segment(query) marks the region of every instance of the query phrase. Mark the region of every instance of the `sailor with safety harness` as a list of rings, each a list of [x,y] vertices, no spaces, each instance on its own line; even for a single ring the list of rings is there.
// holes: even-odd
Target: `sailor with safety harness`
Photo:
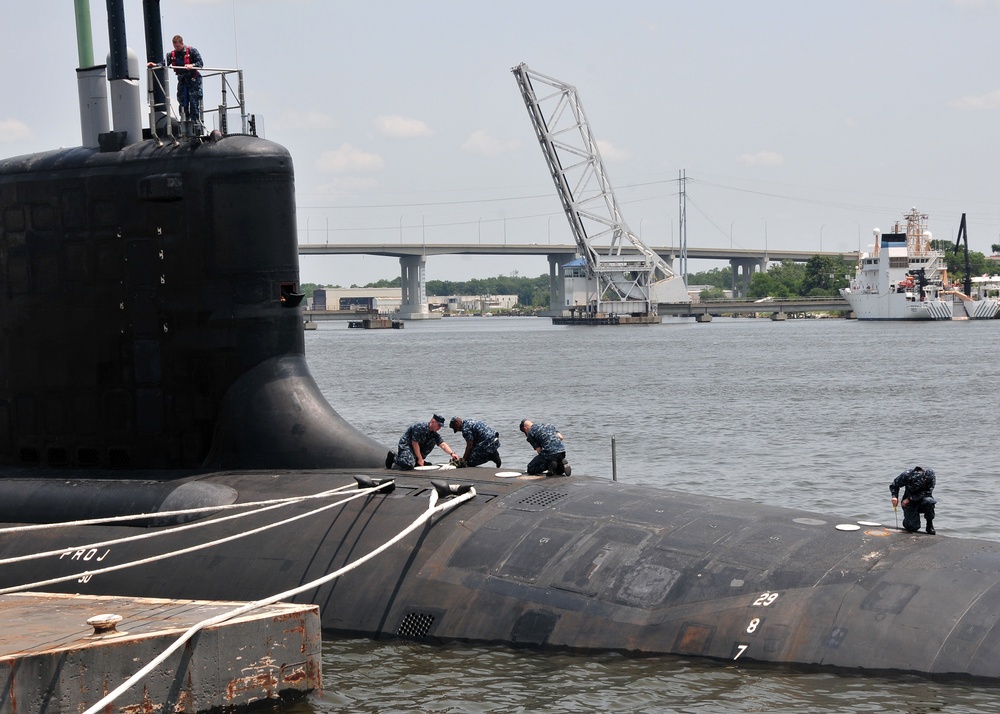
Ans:
[[[920,514],[923,513],[926,520],[926,534],[936,534],[933,524],[936,500],[932,495],[936,482],[935,472],[931,469],[925,469],[919,465],[914,468],[903,472],[896,477],[889,487],[892,497],[892,504],[894,508],[898,505],[902,505],[904,514],[903,523],[904,529],[910,532],[918,532],[920,528]],[[900,488],[905,488],[902,501],[898,500]]]
[[[203,95],[201,74],[196,68],[205,67],[202,58],[197,48],[184,44],[182,36],[176,34],[172,39],[174,49],[167,54],[165,65],[173,68],[177,78],[177,98],[181,119],[192,122],[192,128],[196,134],[200,133],[201,127],[201,108]],[[152,63],[147,63],[149,67],[156,66]]]

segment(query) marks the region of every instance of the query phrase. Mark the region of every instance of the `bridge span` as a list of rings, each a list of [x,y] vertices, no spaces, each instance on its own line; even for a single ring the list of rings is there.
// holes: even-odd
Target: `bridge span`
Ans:
[[[562,266],[577,257],[575,244],[461,243],[348,243],[298,244],[299,255],[374,255],[399,258],[401,272],[402,302],[399,315],[404,319],[423,319],[429,316],[427,308],[425,271],[426,261],[429,256],[450,255],[531,255],[546,256],[549,266],[550,310],[559,314],[564,310],[565,300]],[[776,250],[772,249],[756,250],[737,248],[688,248],[686,252],[688,259],[725,260],[729,262],[733,275],[733,297],[746,296],[753,273],[765,270],[768,262],[789,260],[797,262],[805,262],[815,255],[853,261],[857,260],[858,252]],[[680,246],[650,246],[670,267],[681,252]]]

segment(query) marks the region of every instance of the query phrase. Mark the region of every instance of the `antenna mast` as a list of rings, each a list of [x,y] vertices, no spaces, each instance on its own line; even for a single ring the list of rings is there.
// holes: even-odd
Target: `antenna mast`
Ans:
[[[679,235],[680,257],[680,273],[686,284],[687,268],[687,242],[686,219],[686,169],[679,169]]]

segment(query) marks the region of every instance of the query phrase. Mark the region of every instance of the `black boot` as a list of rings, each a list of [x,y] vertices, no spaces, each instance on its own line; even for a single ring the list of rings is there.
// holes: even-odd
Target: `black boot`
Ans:
[[[926,533],[931,535],[936,534],[936,531],[933,526],[933,521],[929,520],[928,520],[926,524]]]

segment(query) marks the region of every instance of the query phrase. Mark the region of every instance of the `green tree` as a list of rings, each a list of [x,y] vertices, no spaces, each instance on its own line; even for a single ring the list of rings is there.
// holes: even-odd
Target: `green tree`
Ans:
[[[367,284],[361,287],[370,288],[392,288],[401,287],[401,277],[398,276],[392,280],[382,279],[375,282]]]
[[[766,272],[761,272],[753,274],[750,285],[747,292],[747,296],[752,299],[768,297],[788,297],[790,294],[787,289],[770,270]]]
[[[549,303],[549,289],[548,276],[544,274],[535,278],[520,277],[515,275],[465,281],[428,280],[426,286],[428,295],[486,295],[513,294],[518,296],[518,304],[524,307],[534,306],[547,307]]]
[[[788,260],[770,265],[766,272],[760,272],[753,275],[748,292],[748,297],[753,298],[773,297],[778,298],[784,298],[801,295],[805,272],[805,267],[801,264]]]
[[[846,277],[852,270],[850,263],[830,256],[823,256],[815,255],[807,261],[801,286],[801,295],[818,297],[839,295],[839,288],[846,287],[848,281]]]
[[[687,275],[687,285],[710,285],[723,290],[731,289],[732,285],[732,270],[729,266],[724,268],[714,268],[710,270]]]
[[[321,286],[311,283],[300,284],[300,290],[306,295],[308,299],[311,299],[315,290]]]
[[[721,288],[713,286],[702,290],[699,294],[699,298],[704,301],[711,300],[720,300],[726,298],[726,292]]]

